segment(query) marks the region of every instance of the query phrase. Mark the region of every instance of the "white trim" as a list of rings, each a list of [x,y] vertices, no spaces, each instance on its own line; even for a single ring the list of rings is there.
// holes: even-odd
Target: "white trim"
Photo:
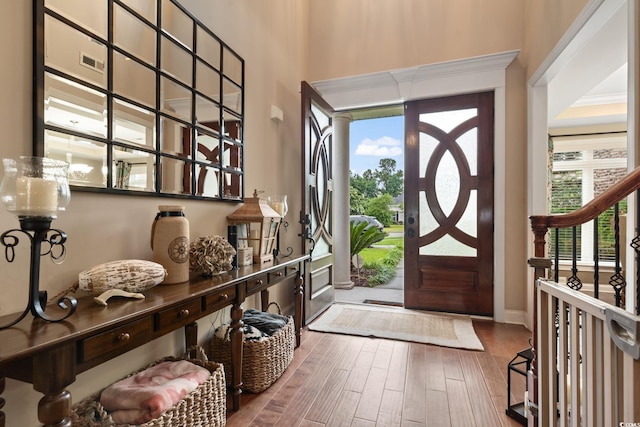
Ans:
[[[521,310],[505,310],[504,323],[522,325],[527,326],[525,322],[526,317],[527,313]]]
[[[590,0],[570,27],[528,81],[528,133],[527,137],[528,149],[528,215],[543,215],[547,213],[546,181],[547,165],[547,138],[548,128],[547,109],[548,85],[564,66],[570,63],[578,51],[584,46],[585,42],[595,35],[604,23],[628,1],[626,0]],[[634,138],[634,107],[635,81],[630,77],[628,87],[628,161],[633,163],[634,153],[632,142]],[[636,34],[637,21],[629,18],[629,75],[634,75],[632,64],[636,48],[632,34]],[[533,315],[533,269],[528,268],[527,320],[532,326]],[[635,10],[633,4],[629,4],[628,10],[632,17]],[[529,245],[529,257],[533,257],[533,245]],[[531,241],[531,232],[528,231],[528,241]],[[629,0],[629,3],[637,2],[639,0]],[[626,230],[633,229],[631,225]]]
[[[505,322],[505,265],[506,241],[505,218],[506,203],[505,199],[506,177],[506,91],[505,87],[506,69],[518,54],[518,50],[494,54],[442,63],[424,65],[403,69],[316,82],[312,84],[336,111],[343,111],[359,108],[398,104],[409,100],[422,99],[493,90],[495,91],[494,100],[494,175],[494,223],[494,321]]]
[[[518,54],[518,50],[440,63],[423,65],[408,68],[314,82],[313,86],[320,92],[325,100],[337,111],[396,104],[411,100],[453,95],[494,89],[504,85],[504,71]]]

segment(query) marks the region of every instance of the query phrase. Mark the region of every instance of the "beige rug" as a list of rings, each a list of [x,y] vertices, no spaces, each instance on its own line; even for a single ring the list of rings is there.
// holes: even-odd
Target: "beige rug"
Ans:
[[[442,346],[476,350],[485,350],[474,330],[471,320],[468,316],[443,314],[438,314],[400,308],[350,304],[334,303],[325,313],[308,325],[309,329],[315,331],[401,340],[431,344]]]

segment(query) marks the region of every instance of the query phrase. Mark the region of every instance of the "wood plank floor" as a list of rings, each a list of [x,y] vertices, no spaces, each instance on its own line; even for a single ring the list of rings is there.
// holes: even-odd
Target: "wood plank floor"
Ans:
[[[264,392],[257,394],[243,394],[241,410],[227,413],[227,426],[294,426],[311,427],[334,426],[434,426],[495,427],[520,425],[504,414],[507,404],[507,364],[517,352],[528,347],[531,333],[521,326],[496,323],[484,320],[474,320],[474,327],[485,348],[483,352],[454,349],[415,343],[323,333],[304,330],[300,347],[295,350],[294,360],[283,376]],[[516,375],[512,380],[512,394],[518,403],[523,400],[524,378]]]

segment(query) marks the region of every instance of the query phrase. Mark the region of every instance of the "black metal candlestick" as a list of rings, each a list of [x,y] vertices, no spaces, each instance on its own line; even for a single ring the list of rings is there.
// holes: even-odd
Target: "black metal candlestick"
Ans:
[[[67,296],[58,299],[57,305],[62,309],[68,311],[61,317],[52,317],[45,313],[48,292],[39,290],[40,264],[40,257],[48,255],[54,261],[64,259],[65,251],[66,234],[60,230],[50,228],[51,222],[51,217],[19,217],[21,229],[12,229],[5,232],[0,236],[0,242],[5,248],[5,257],[8,262],[13,262],[15,258],[15,248],[19,243],[19,239],[15,234],[22,233],[29,237],[31,245],[29,286],[29,301],[27,307],[17,319],[5,325],[0,326],[0,329],[8,328],[18,323],[30,312],[35,317],[51,322],[62,321],[74,313],[77,307],[77,299]],[[49,245],[45,253],[41,253],[43,241]]]

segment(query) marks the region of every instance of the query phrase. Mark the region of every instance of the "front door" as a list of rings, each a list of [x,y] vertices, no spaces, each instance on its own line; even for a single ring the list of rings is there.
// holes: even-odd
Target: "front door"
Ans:
[[[307,82],[302,82],[302,175],[302,197],[303,203],[301,216],[303,243],[303,251],[312,255],[305,269],[305,293],[304,318],[306,324],[327,308],[334,302],[335,292],[333,285],[333,240],[332,231],[333,225],[332,214],[333,192],[333,133],[332,126],[334,110]]]
[[[404,299],[405,307],[410,308],[493,316],[493,124],[493,92],[481,93],[407,102],[405,106],[405,280]]]

